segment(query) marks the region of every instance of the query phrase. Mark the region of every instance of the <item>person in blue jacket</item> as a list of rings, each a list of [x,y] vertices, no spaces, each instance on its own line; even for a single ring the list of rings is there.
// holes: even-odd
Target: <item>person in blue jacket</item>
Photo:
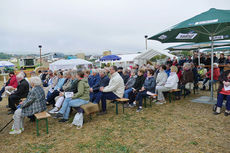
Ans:
[[[99,84],[98,84],[91,89],[93,89],[91,102],[96,103],[94,104],[98,104],[100,101],[102,93],[100,90],[100,87],[104,87],[108,86],[110,80],[108,76],[107,75],[106,71],[104,69],[100,69],[102,70],[99,70],[100,80]]]
[[[94,101],[93,100],[92,97],[93,99],[93,89],[99,85],[100,81],[100,79],[101,79],[99,75],[98,70],[94,69],[92,69],[92,73],[89,77],[88,79],[88,83],[90,88],[90,102]]]
[[[139,106],[137,110],[137,112],[140,112],[142,109],[142,102],[143,98],[148,96],[147,92],[155,93],[156,79],[152,76],[154,75],[154,71],[151,69],[150,68],[147,72],[147,78],[146,78],[144,83],[140,91],[137,95],[136,97],[136,101],[140,102],[139,103]]]

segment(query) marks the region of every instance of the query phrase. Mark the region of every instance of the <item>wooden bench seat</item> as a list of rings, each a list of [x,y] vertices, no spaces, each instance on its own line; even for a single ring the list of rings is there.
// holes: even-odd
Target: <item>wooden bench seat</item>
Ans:
[[[39,124],[38,124],[40,120],[45,120],[46,122],[46,132],[48,135],[48,118],[52,116],[51,115],[44,111],[39,113],[34,114],[36,118],[36,126],[37,136],[39,136]]]
[[[120,98],[115,100],[114,101],[116,105],[116,115],[118,115],[118,103],[121,103],[123,107],[123,114],[124,112],[124,104],[130,101],[128,100],[130,99],[124,98]]]

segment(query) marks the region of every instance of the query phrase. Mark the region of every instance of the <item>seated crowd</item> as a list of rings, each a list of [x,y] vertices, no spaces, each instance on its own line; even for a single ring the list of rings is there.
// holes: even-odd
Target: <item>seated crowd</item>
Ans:
[[[204,67],[204,65],[197,66],[196,60],[182,58],[178,63],[176,59],[168,59],[165,64],[157,64],[154,66],[148,65],[129,67],[124,70],[122,67],[111,66],[110,68],[85,70],[69,70],[47,71],[39,72],[38,77],[34,72],[30,79],[27,79],[25,73],[21,72],[16,75],[12,72],[9,75],[10,79],[2,88],[0,92],[0,97],[3,97],[4,92],[9,95],[8,100],[9,114],[14,114],[14,123],[10,134],[19,134],[24,130],[23,121],[24,117],[28,117],[31,121],[35,121],[35,117],[34,114],[46,110],[46,105],[52,105],[53,107],[48,113],[53,114],[55,118],[60,118],[59,122],[64,122],[68,121],[71,110],[71,107],[79,107],[90,102],[97,104],[101,103],[102,108],[99,115],[103,115],[107,113],[107,109],[106,104],[107,100],[113,100],[121,98],[125,98],[129,99],[127,107],[133,108],[137,105],[137,112],[143,111],[142,104],[143,99],[154,94],[157,95],[157,100],[156,104],[166,104],[164,92],[168,92],[174,89],[183,89],[186,95],[190,95],[190,87],[198,88],[198,82],[203,80],[203,89],[205,90],[205,84],[209,81],[208,86],[220,80],[220,87],[218,91],[218,96],[217,109],[215,114],[219,114],[224,98],[227,98],[226,110],[225,115],[230,115],[230,92],[225,88],[230,87],[230,71],[227,71],[220,74],[220,70],[217,63],[214,64],[214,79],[211,83],[211,70]],[[180,99],[179,93],[175,98]],[[25,101],[21,99],[26,98]]]

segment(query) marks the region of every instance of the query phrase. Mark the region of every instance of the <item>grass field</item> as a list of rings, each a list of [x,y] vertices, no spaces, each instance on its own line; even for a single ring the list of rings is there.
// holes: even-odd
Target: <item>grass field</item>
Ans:
[[[222,114],[215,116],[212,113],[212,105],[204,104],[192,103],[188,100],[198,96],[208,94],[208,92],[201,92],[196,95],[191,94],[191,96],[185,99],[163,105],[153,105],[152,107],[148,106],[143,112],[136,113],[136,109],[127,108],[124,114],[115,115],[115,108],[114,104],[108,104],[108,114],[101,116],[97,116],[95,115],[91,121],[85,116],[85,122],[83,128],[79,130],[74,127],[70,127],[71,122],[65,123],[59,123],[56,119],[50,118],[49,121],[49,135],[45,134],[45,124],[41,122],[43,128],[39,137],[36,136],[36,132],[35,123],[30,123],[28,119],[25,120],[25,131],[19,135],[9,135],[8,133],[12,124],[5,129],[0,135],[0,152],[7,153],[13,153],[17,152],[26,153],[36,152],[43,153],[49,152],[62,153],[81,152],[128,153],[142,152],[169,153],[194,153],[203,152],[224,153],[230,152],[230,117],[226,117]],[[2,127],[10,120],[12,116],[7,115],[7,108],[4,107],[7,103],[7,99],[4,99],[0,104],[0,127]],[[72,113],[71,120],[73,119],[74,113]],[[121,112],[121,105],[120,108],[119,112]]]

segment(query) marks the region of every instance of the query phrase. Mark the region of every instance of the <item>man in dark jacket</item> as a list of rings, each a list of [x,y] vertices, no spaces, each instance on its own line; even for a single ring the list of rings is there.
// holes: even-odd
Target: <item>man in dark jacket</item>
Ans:
[[[16,109],[16,105],[19,104],[21,98],[26,98],[28,94],[29,90],[29,86],[28,82],[24,79],[24,75],[23,73],[19,73],[16,78],[17,78],[18,83],[17,90],[8,97],[8,104],[10,109],[8,114],[13,114]]]
[[[100,81],[100,79],[101,79],[99,74],[98,71],[99,70],[93,69],[92,70],[92,75],[90,75],[88,80],[90,81],[88,82],[90,87],[90,100],[92,103],[92,99],[94,94],[93,91],[94,93],[93,89],[99,85]]]
[[[100,77],[100,81],[97,85],[92,88],[92,97],[90,97],[90,101],[97,104],[100,102],[101,97],[102,93],[99,89],[101,88],[99,87],[104,87],[108,86],[110,80],[108,76],[106,75],[106,71],[104,70],[100,70],[99,73]]]

